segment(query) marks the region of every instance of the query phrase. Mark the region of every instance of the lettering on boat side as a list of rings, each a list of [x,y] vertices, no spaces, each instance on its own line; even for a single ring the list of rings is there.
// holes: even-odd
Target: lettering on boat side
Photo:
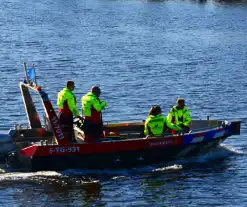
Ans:
[[[53,147],[49,148],[49,152],[50,154],[55,153],[71,153],[78,152],[80,151],[80,147],[78,146],[72,146],[70,147]]]
[[[167,145],[174,144],[174,141],[172,140],[167,140],[163,141],[157,142],[152,142],[151,141],[150,146],[154,146]]]
[[[54,131],[57,137],[61,140],[65,139],[64,138],[64,136],[62,132],[62,131],[58,122],[58,120],[56,116],[53,116],[51,119],[52,125],[53,123]]]

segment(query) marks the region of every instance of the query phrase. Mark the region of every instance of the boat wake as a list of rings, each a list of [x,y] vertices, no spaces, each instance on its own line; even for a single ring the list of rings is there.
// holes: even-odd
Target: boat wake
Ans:
[[[217,148],[213,149],[209,152],[205,154],[203,154],[196,159],[200,162],[206,162],[215,160],[224,159],[230,156],[234,156],[247,154],[244,152],[234,148],[231,146],[223,144],[222,144]]]

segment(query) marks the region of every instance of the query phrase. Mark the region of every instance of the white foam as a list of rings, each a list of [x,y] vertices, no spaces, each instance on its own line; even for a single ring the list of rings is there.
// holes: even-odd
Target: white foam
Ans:
[[[170,166],[164,167],[163,167],[152,170],[153,172],[156,171],[167,171],[170,170],[168,171],[173,170],[181,170],[183,168],[182,165],[177,165],[175,164]]]
[[[51,177],[55,176],[54,177],[60,176],[62,175],[58,172],[52,171],[38,171],[40,172],[36,172],[32,173],[28,172],[23,173],[21,172],[5,173],[0,175],[0,181],[3,180],[19,180],[32,179],[34,177]]]
[[[223,144],[220,145],[220,146],[228,150],[234,154],[239,154],[242,155],[240,154],[244,155],[247,154],[247,152],[246,152],[236,149],[233,147],[229,145]]]

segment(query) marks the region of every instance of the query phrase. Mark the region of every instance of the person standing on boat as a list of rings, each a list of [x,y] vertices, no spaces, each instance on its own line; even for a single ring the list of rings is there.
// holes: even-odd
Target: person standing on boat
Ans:
[[[102,110],[104,110],[106,106],[106,102],[99,99],[101,92],[100,88],[97,86],[93,86],[90,92],[89,92],[81,98],[82,106],[82,115],[83,113],[85,119],[84,124],[85,141],[94,141],[103,136],[103,127],[102,114]]]
[[[162,136],[164,133],[168,128],[172,129],[176,131],[181,131],[182,129],[182,128],[175,125],[168,121],[167,118],[162,115],[162,112],[160,106],[154,106],[150,108],[149,115],[146,121],[145,120],[145,125],[144,134],[147,136]]]
[[[185,133],[188,133],[190,130],[189,125],[191,122],[190,112],[188,108],[185,105],[185,100],[182,98],[178,98],[176,102],[176,105],[172,107],[170,111],[167,116],[167,118],[170,122],[175,124],[175,125],[179,126],[184,130],[181,130]],[[174,131],[171,132],[174,134],[176,134],[176,132]]]
[[[58,111],[59,111],[58,117],[60,122],[64,130],[64,132],[68,133],[68,136],[69,142],[73,142],[74,133],[73,130],[73,115],[76,117],[80,117],[76,104],[76,98],[72,92],[74,90],[75,86],[74,81],[67,81],[66,87],[58,93],[57,98]]]

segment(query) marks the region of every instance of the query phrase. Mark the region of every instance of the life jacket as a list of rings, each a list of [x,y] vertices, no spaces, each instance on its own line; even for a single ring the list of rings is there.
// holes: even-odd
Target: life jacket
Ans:
[[[159,114],[155,116],[151,115],[150,114],[145,122],[145,127],[144,134],[146,135],[161,136],[163,133],[166,126],[166,118],[164,117],[160,114]]]
[[[85,116],[85,119],[91,120],[93,124],[101,124],[102,122],[102,112],[100,112],[96,111],[93,107],[91,110],[91,116]]]
[[[177,109],[177,108],[175,105],[170,111],[167,117],[168,121],[170,121],[170,122],[175,124],[176,125],[185,124],[183,125],[188,126],[190,124],[191,120],[190,116],[190,112],[187,107],[185,107],[182,109]]]
[[[96,95],[91,92],[90,92],[83,96],[81,100],[82,104],[82,114],[84,115],[85,119],[91,120],[92,123],[98,125],[102,125],[102,111],[105,107],[106,106],[106,102],[100,100]]]
[[[59,92],[58,95],[57,101],[58,109],[59,112],[64,114],[64,116],[68,116],[67,117],[75,115],[75,116],[79,116],[79,114],[78,110],[76,106],[76,99],[74,95],[69,89],[65,88]]]
[[[64,116],[68,117],[73,116],[73,114],[70,110],[67,102],[66,100],[63,105],[63,108],[59,108],[58,111],[63,114],[64,114]]]

